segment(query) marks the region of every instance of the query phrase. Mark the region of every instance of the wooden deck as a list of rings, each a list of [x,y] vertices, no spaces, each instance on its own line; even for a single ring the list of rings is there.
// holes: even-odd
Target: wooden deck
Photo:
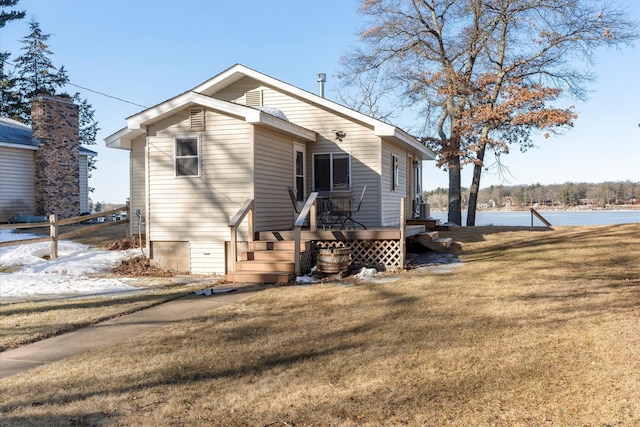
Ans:
[[[378,227],[365,229],[347,230],[332,229],[328,230],[319,229],[315,231],[311,231],[307,229],[302,229],[301,234],[301,239],[305,241],[326,241],[333,240],[337,241],[360,240],[399,240],[401,235],[399,227]],[[258,233],[258,240],[293,240],[295,236],[295,231],[262,231]],[[419,235],[425,231],[425,225],[407,225],[405,237],[409,237]]]

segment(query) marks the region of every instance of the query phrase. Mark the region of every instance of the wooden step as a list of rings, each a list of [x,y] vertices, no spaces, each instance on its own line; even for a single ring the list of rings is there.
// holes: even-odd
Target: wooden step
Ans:
[[[250,271],[265,272],[269,273],[274,272],[287,272],[294,273],[294,263],[293,259],[288,261],[240,261],[236,262],[236,271]]]
[[[245,261],[290,261],[290,262],[294,260],[294,251],[282,250],[263,250],[261,251],[252,251],[246,252],[242,254],[242,260]]]
[[[422,245],[430,249],[435,250],[440,250],[445,249],[450,247],[452,243],[452,238],[443,238],[439,237],[439,232],[435,231],[421,233],[415,236],[415,240]]]
[[[453,242],[453,239],[451,238],[438,238],[434,240],[434,243],[440,245],[444,246],[446,248],[450,248]]]
[[[246,271],[238,271],[226,274],[226,279],[231,282],[240,283],[287,283],[293,279],[293,274],[288,272],[268,272]]]
[[[248,242],[249,251],[294,251],[295,247],[295,242],[292,240],[255,240],[257,241]],[[309,250],[311,242],[307,241],[300,241],[300,250],[302,251]]]

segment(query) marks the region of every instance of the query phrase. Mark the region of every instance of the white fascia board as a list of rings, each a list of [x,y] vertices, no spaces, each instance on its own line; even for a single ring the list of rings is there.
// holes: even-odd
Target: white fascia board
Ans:
[[[374,132],[376,136],[393,138],[411,147],[422,154],[424,156],[424,160],[434,160],[436,156],[434,152],[404,131],[394,126],[382,122],[377,126],[375,127]]]
[[[131,149],[131,141],[141,135],[145,135],[145,131],[142,129],[132,129],[124,128],[119,131],[115,133],[104,139],[106,148],[111,148],[129,150]]]
[[[264,112],[254,109],[250,109],[246,116],[245,121],[248,123],[265,125],[293,135],[295,136],[311,142],[315,142],[317,133],[315,132],[304,128]]]
[[[0,142],[0,147],[4,147],[22,149],[28,150],[37,151],[39,147],[38,146],[21,144],[12,143],[4,142]]]

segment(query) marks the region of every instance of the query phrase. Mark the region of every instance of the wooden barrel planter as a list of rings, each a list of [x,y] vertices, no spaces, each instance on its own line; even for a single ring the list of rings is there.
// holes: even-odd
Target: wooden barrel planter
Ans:
[[[318,250],[317,261],[317,270],[323,273],[341,273],[347,271],[350,263],[351,252],[350,248],[321,248]]]

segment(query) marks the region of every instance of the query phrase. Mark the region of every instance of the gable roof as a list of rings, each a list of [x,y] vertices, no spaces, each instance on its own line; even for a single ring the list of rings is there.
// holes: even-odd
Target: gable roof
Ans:
[[[330,100],[259,72],[240,64],[236,64],[192,89],[191,91],[211,96],[223,89],[246,77],[251,78],[271,87],[292,95],[309,103],[352,119],[366,124],[372,127],[376,136],[393,138],[419,151],[428,159],[434,159],[436,154],[402,129],[349,108]]]
[[[40,143],[38,139],[33,137],[31,127],[12,119],[0,117],[0,146],[32,150],[38,150]],[[80,145],[80,154],[86,156],[92,157],[97,156],[97,152],[88,149]]]
[[[268,126],[289,133],[307,141],[315,141],[316,133],[288,121],[274,111],[263,109],[255,108],[219,99],[192,91],[188,91],[155,106],[147,109],[127,118],[127,127],[106,138],[105,142],[107,147],[116,148],[130,149],[132,140],[146,132],[145,127],[190,106],[198,105],[235,117],[248,123]]]
[[[127,127],[106,138],[105,143],[107,147],[115,148],[130,149],[132,139],[145,134],[145,126],[191,105],[201,105],[242,119],[249,123],[268,125],[293,134],[306,140],[315,141],[315,132],[276,117],[259,109],[215,98],[216,93],[246,77],[254,79],[265,85],[294,96],[318,107],[368,125],[372,128],[376,136],[393,139],[422,153],[425,159],[434,159],[436,154],[402,129],[366,115],[332,101],[256,71],[241,64],[237,64],[186,92],[127,118]]]

